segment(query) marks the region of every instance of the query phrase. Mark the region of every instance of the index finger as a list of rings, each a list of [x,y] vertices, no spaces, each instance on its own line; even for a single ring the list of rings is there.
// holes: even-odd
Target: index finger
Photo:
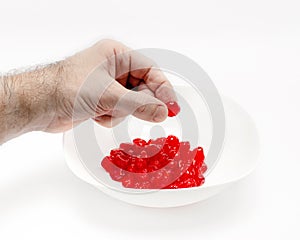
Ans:
[[[130,51],[130,75],[136,78],[143,79],[146,84],[150,90],[154,93],[155,97],[162,101],[162,102],[167,103],[173,101],[177,102],[176,94],[172,85],[162,71],[158,68],[156,63],[152,60],[141,54],[135,51]]]

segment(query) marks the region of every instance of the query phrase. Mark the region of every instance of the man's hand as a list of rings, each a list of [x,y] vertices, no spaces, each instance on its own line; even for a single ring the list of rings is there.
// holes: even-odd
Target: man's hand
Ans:
[[[91,117],[103,126],[110,127],[118,123],[130,113],[141,119],[154,122],[163,121],[167,116],[167,108],[165,104],[170,101],[176,101],[176,96],[171,85],[162,72],[156,68],[154,62],[120,43],[112,40],[103,40],[93,46],[58,63],[26,73],[4,77],[1,82],[2,86],[0,90],[1,109],[5,116],[0,116],[3,131],[0,139],[7,140],[22,133],[34,130],[41,130],[51,132],[59,132],[67,130]]]

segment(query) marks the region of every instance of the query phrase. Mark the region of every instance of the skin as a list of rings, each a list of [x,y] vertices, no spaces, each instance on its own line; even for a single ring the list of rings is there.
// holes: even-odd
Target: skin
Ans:
[[[165,104],[169,101],[177,101],[176,96],[170,83],[161,71],[155,67],[155,63],[119,42],[111,40],[102,40],[93,46],[78,53],[62,61],[43,67],[39,67],[33,70],[18,74],[2,76],[0,80],[0,144],[20,135],[32,131],[63,132],[91,118],[106,127],[112,127],[122,121],[126,116],[131,114],[140,119],[153,122],[162,122],[167,116],[167,108]]]

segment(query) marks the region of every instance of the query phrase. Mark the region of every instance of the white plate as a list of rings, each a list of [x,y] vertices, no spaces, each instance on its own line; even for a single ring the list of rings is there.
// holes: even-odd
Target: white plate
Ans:
[[[259,145],[259,141],[257,131],[254,123],[249,115],[236,103],[227,97],[222,97],[226,119],[226,140],[219,161],[216,166],[206,178],[204,186],[184,189],[176,189],[152,191],[142,190],[133,192],[120,190],[125,190],[120,183],[111,180],[104,170],[100,166],[100,158],[92,158],[80,159],[74,137],[74,130],[70,130],[64,134],[64,149],[66,162],[74,174],[86,182],[93,185],[97,188],[110,196],[131,204],[150,207],[173,207],[187,205],[204,200],[222,191],[224,188],[245,177],[256,167],[258,161]],[[202,134],[200,144],[205,149],[209,149],[209,141],[211,138],[211,129],[208,111],[203,111],[196,112],[197,118],[197,124],[200,125],[199,130]],[[106,155],[110,148],[115,147],[113,141],[110,137],[112,134],[112,130],[95,125],[94,133],[98,142],[101,146],[101,149]],[[131,128],[129,123],[129,130],[134,132],[132,137],[136,137],[140,133],[142,138],[149,138],[149,131],[145,131],[141,128]],[[92,175],[83,162],[91,160],[99,172],[98,176]],[[180,87],[180,94],[188,96],[191,99],[192,90],[188,87]],[[169,129],[163,126],[166,132],[174,132],[174,128]],[[178,128],[176,121],[172,120],[172,124]],[[76,128],[84,128],[83,124]],[[179,137],[181,133],[179,130],[177,133]],[[83,134],[82,138],[89,138]],[[138,123],[133,120],[133,125]],[[144,124],[148,127],[152,124]],[[89,139],[83,139],[88,143]],[[134,129],[139,129],[140,131],[134,131]],[[198,100],[197,105],[200,104]]]

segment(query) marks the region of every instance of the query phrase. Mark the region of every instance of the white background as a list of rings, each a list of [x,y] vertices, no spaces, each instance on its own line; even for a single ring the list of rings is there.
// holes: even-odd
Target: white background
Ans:
[[[0,71],[5,72],[11,69],[59,60],[87,46],[104,37],[111,37],[124,42],[134,48],[151,47],[168,48],[187,55],[199,63],[208,73],[222,93],[231,97],[241,104],[254,118],[260,133],[262,150],[260,166],[249,177],[217,196],[202,203],[174,209],[150,209],[131,206],[110,198],[76,178],[67,167],[63,159],[61,134],[31,133],[11,141],[0,147],[0,239],[173,239],[300,239],[300,233],[300,159],[299,148],[300,56],[300,4],[298,0],[261,0],[243,1],[239,0],[181,1],[89,1],[64,1],[56,0],[0,1]]]

